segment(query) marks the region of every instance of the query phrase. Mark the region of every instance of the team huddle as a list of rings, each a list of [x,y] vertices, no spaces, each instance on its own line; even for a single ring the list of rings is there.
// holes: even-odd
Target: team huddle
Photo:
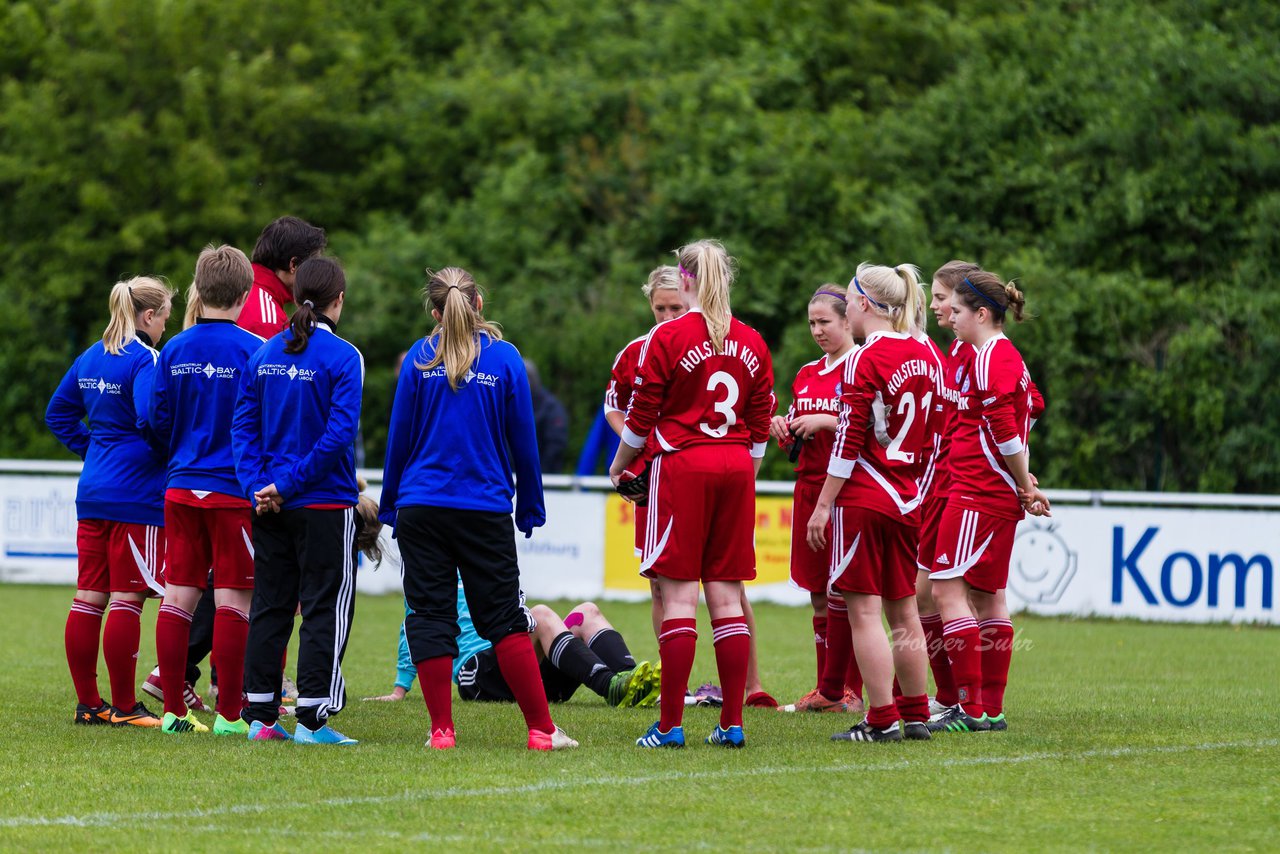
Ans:
[[[152,727],[173,735],[210,731],[194,714],[192,621],[213,587],[211,662],[218,676],[213,734],[317,744],[355,744],[330,724],[347,700],[341,664],[353,618],[357,550],[375,555],[380,525],[393,525],[402,556],[406,605],[400,669],[420,681],[430,720],[429,748],[456,746],[451,697],[516,701],[534,751],[578,746],[552,719],[549,706],[585,684],[612,705],[659,705],[659,720],[635,743],[644,748],[684,746],[682,720],[694,658],[699,593],[708,605],[723,701],[709,744],[742,747],[744,705],[775,705],[759,685],[753,615],[742,583],[755,577],[755,479],[772,436],[797,462],[791,577],[812,596],[817,687],[785,710],[866,712],[863,721],[833,737],[855,741],[927,739],[932,732],[1004,729],[1003,701],[1013,631],[1004,597],[1015,527],[1025,512],[1047,516],[1050,505],[1028,469],[1027,435],[1044,405],[1019,355],[1002,331],[1007,314],[1022,318],[1022,293],[976,265],[952,261],[934,274],[929,305],[915,267],[860,265],[849,286],[822,285],[808,303],[809,328],[824,355],[797,373],[787,414],[777,416],[772,358],[761,336],[729,311],[734,260],[713,240],[677,249],[677,266],[657,268],[644,288],[658,325],[619,353],[605,397],[606,417],[622,439],[609,472],[620,493],[636,504],[636,546],[641,573],[650,578],[660,663],[638,663],[596,606],[585,603],[564,616],[523,602],[514,539],[546,523],[528,375],[519,354],[483,316],[483,299],[471,274],[455,266],[428,273],[426,307],[437,326],[407,350],[393,399],[380,504],[362,495],[354,467],[365,370],[360,352],[336,333],[346,298],[342,265],[323,255],[324,231],[287,216],[266,227],[250,259],[232,246],[208,247],[197,259],[183,330],[159,352],[174,293],[156,278],[136,277],[113,287],[108,329],[72,366],[49,403],[46,424],[85,463],[77,492],[79,580],[66,625],[66,654],[77,696],[76,723]],[[156,716],[134,694],[142,605],[151,596],[163,596],[156,625],[157,672],[143,687],[165,703]],[[300,613],[295,732],[281,725],[282,677],[295,614]],[[928,308],[957,338],[945,355],[923,332]],[[99,636],[110,683],[110,703],[98,691]]]

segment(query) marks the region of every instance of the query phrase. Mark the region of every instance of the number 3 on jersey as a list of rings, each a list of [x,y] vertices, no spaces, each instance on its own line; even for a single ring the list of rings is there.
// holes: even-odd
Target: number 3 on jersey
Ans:
[[[718,387],[723,386],[726,391],[725,399],[714,404],[714,411],[723,416],[725,420],[723,424],[717,427],[712,427],[706,422],[701,422],[698,427],[708,435],[714,438],[723,438],[737,421],[737,415],[733,408],[737,402],[740,394],[738,384],[732,375],[723,371],[716,371],[708,380],[707,391],[715,393]]]

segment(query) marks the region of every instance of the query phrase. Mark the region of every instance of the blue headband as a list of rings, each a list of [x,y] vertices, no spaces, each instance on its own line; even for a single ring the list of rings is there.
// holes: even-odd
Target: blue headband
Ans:
[[[820,290],[815,293],[813,298],[815,299],[820,296],[829,296],[846,303],[848,302],[845,296],[834,292],[824,290]]]
[[[1007,308],[1002,306],[975,287],[966,276],[962,280],[972,291],[993,308],[1002,315],[1006,312]]]
[[[873,305],[883,310],[888,311],[890,307],[881,303],[870,297],[864,290],[855,275],[852,282],[857,291]]]

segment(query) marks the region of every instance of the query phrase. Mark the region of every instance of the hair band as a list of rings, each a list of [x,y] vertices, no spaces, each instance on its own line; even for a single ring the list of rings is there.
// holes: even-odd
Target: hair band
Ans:
[[[313,310],[316,308],[312,300],[307,299],[303,301],[303,305]]]
[[[815,293],[813,298],[815,298],[823,295],[832,297],[841,301],[847,304],[847,300],[846,296],[833,292],[822,290],[820,290]]]
[[[974,293],[986,302],[1000,314],[1002,315],[1006,312],[1007,307],[1002,306],[975,287],[966,275],[962,280],[970,289]]]
[[[698,278],[685,269],[681,263],[678,263],[678,270],[681,275],[682,276],[695,281]]]
[[[857,291],[873,305],[888,312],[889,306],[879,302],[868,295],[862,287],[856,276],[855,275],[852,282]]]

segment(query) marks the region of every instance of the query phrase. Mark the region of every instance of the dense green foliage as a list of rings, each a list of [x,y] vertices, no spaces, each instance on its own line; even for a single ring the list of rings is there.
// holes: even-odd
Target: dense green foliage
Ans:
[[[805,296],[823,280],[847,281],[857,261],[914,262],[927,272],[956,256],[1020,279],[1036,319],[1012,331],[1051,407],[1037,432],[1035,468],[1047,486],[1256,491],[1280,490],[1280,403],[1269,370],[1280,361],[1280,307],[1272,273],[1280,259],[1280,7],[1256,0],[1013,4],[966,0],[923,2],[684,2],[386,3],[105,0],[9,3],[0,13],[0,223],[9,327],[1,342],[0,457],[59,454],[41,422],[43,404],[73,356],[102,331],[108,287],[125,273],[157,272],[184,289],[198,248],[213,240],[249,247],[264,222],[290,212],[326,227],[353,283],[343,331],[364,350],[368,366],[365,431],[371,462],[380,458],[396,355],[429,327],[418,300],[425,267],[463,264],[487,287],[489,312],[569,407],[578,439],[596,411],[614,351],[650,325],[638,285],[670,249],[693,237],[718,236],[741,261],[736,310],[774,345],[780,389],[815,350],[803,325]]]

